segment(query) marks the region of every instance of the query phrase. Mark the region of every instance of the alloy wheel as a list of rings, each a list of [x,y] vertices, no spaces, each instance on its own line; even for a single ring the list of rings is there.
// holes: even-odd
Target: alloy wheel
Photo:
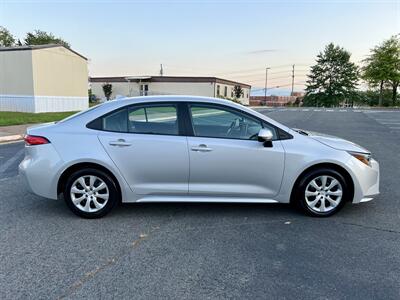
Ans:
[[[310,181],[306,187],[305,192],[305,198],[307,206],[313,211],[320,213],[326,213],[331,211],[339,205],[342,200],[343,194],[343,190],[342,186],[338,180],[331,176],[326,175],[322,175],[315,178]]]
[[[109,199],[109,190],[107,184],[100,178],[96,176],[92,175],[86,175],[82,176],[75,180],[70,189],[70,194],[72,202],[79,210],[90,213],[99,211],[106,205]]]

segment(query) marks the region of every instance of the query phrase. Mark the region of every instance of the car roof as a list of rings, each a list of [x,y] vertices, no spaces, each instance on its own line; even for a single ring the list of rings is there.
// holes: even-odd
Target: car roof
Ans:
[[[235,107],[244,111],[246,107],[241,104],[236,103],[232,101],[218,98],[199,96],[172,95],[161,95],[159,96],[148,96],[132,97],[128,97],[120,98],[105,102],[101,106],[106,110],[116,109],[127,105],[143,103],[168,102],[195,102],[204,103],[219,104],[227,106]]]

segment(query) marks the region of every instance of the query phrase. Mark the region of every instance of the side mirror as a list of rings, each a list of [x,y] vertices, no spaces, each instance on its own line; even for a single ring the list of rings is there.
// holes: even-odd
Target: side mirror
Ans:
[[[259,130],[258,136],[258,140],[259,142],[263,142],[265,147],[272,147],[272,143],[273,135],[272,131],[269,129],[263,128]]]

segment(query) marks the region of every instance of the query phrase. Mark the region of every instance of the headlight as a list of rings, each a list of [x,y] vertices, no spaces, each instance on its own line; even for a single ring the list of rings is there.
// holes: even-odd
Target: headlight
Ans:
[[[348,153],[363,163],[369,166],[371,166],[371,154],[369,153],[350,152],[349,152]]]

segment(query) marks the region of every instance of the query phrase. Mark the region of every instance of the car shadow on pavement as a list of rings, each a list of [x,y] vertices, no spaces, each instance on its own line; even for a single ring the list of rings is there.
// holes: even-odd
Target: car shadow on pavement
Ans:
[[[269,217],[292,218],[302,214],[288,204],[270,204],[224,203],[124,203],[119,205],[110,213],[114,216],[126,216],[138,214],[150,217],[154,216],[156,217],[170,215],[178,215],[196,217],[245,217],[258,216]]]
[[[103,218],[111,219],[118,218],[153,218],[157,219],[176,216],[177,217],[208,218],[229,218],[258,217],[286,219],[297,218],[305,215],[288,204],[268,204],[224,203],[123,203],[117,205],[110,213]],[[41,217],[51,215],[61,217],[75,217],[65,204],[63,200],[52,200],[42,199],[42,204],[40,210]]]

